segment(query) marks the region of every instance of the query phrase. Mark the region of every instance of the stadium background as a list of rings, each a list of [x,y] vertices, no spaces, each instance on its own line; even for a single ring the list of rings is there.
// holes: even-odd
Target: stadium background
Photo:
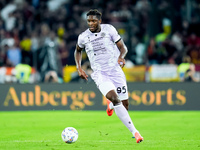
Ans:
[[[92,110],[99,109],[104,110],[106,106],[100,93],[96,89],[90,77],[88,83],[79,78],[76,69],[73,55],[78,35],[87,28],[85,17],[86,12],[91,9],[97,9],[102,12],[102,23],[109,23],[114,25],[125,42],[129,51],[126,57],[126,65],[124,69],[129,85],[130,100],[132,98],[130,110],[193,110],[199,110],[198,105],[198,94],[200,74],[200,31],[199,27],[200,23],[200,4],[198,0],[112,0],[108,1],[104,0],[0,0],[0,7],[1,12],[0,19],[0,90],[1,94],[0,103],[0,110],[20,110],[63,109],[71,109],[71,105],[75,99],[86,105],[87,102],[92,104],[91,107],[73,108],[74,109],[87,109]],[[191,68],[191,64],[195,66],[192,74],[197,81],[192,81],[188,82],[185,78],[187,70]],[[71,94],[67,104],[62,105],[58,107],[55,105],[60,105],[63,91]],[[85,53],[83,55],[83,67],[90,76],[91,71],[89,63]],[[39,98],[45,105],[41,107],[37,105],[36,96],[36,87],[39,87],[41,91]],[[84,92],[94,92],[96,97],[92,94],[88,96],[88,101],[84,102]],[[175,107],[168,103],[170,95],[170,89],[173,103]],[[159,101],[163,101],[162,105],[156,106]],[[51,105],[50,100],[56,103]],[[16,102],[21,105],[20,107],[14,103]],[[81,92],[73,95],[76,91]],[[142,101],[146,101],[145,105]],[[45,99],[48,104],[45,104]]]
[[[0,0],[0,150],[60,150],[65,149],[72,150],[76,149],[81,150],[116,150],[121,149],[128,150],[132,149],[145,150],[195,150],[200,148],[200,123],[199,119],[200,113],[199,89],[200,69],[199,65],[200,29],[200,4],[198,0],[76,0]],[[79,78],[76,71],[73,54],[78,34],[86,29],[85,13],[90,9],[98,8],[103,14],[103,23],[110,23],[114,25],[124,40],[129,50],[124,71],[128,80],[130,106],[129,114],[138,130],[144,138],[144,142],[137,144],[115,113],[109,118],[106,113],[106,100],[97,89],[90,77],[88,83]],[[67,144],[63,142],[60,135],[64,128],[70,126],[75,127],[79,133],[78,141],[73,144]],[[83,54],[83,66],[89,75],[91,72],[86,55]],[[196,80],[188,80],[189,75],[193,76]]]

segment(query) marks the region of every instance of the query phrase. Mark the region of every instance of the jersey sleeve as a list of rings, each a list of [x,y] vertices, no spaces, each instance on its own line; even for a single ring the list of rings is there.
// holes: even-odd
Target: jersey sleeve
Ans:
[[[78,40],[77,44],[80,48],[84,48],[85,46],[84,45],[84,41],[81,35],[78,36]]]
[[[116,29],[116,28],[111,25],[109,26],[110,30],[109,28],[111,36],[111,37],[114,42],[116,42],[120,40],[121,38]]]

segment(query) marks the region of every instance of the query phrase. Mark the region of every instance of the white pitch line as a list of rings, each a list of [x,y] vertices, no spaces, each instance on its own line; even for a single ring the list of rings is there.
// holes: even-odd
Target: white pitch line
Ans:
[[[42,140],[12,140],[8,141],[0,141],[0,143],[10,142],[14,142],[18,143],[23,142],[32,143],[35,142],[33,143],[44,142],[54,142],[51,140],[44,140],[46,141]]]

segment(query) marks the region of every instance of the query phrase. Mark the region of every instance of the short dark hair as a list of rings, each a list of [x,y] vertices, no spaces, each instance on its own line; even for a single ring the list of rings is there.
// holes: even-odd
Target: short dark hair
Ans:
[[[92,10],[88,10],[90,11],[86,14],[87,16],[92,15],[96,16],[100,21],[102,14],[101,12],[100,12],[96,9],[90,9]]]

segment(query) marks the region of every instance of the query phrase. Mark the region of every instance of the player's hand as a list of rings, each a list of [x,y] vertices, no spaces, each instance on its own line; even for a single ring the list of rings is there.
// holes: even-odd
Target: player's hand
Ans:
[[[83,79],[88,80],[88,76],[82,68],[78,68],[78,72],[79,76]]]
[[[121,68],[123,68],[125,64],[125,59],[123,58],[118,58],[118,64],[119,64]]]

